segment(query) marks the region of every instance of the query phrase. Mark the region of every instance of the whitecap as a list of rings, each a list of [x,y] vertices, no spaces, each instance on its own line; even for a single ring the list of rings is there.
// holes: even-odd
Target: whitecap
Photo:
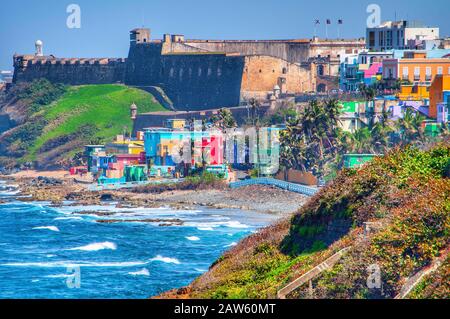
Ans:
[[[158,261],[166,263],[180,264],[179,260],[175,258],[166,257],[160,256],[162,255],[157,255],[157,256],[151,259],[150,261]]]
[[[62,268],[73,267],[132,267],[145,265],[149,262],[136,261],[128,262],[86,262],[80,261],[81,262],[66,261],[55,261],[53,262],[36,262],[14,263],[9,263],[1,264],[1,266],[27,267],[36,267],[51,268],[58,267]]]
[[[44,229],[50,230],[55,232],[59,232],[60,230],[59,231],[58,227],[54,226],[41,226],[37,227],[31,228],[35,230]]]
[[[196,269],[193,269],[197,272],[203,273],[207,271],[207,269],[194,268]]]
[[[189,237],[184,237],[187,239],[191,241],[198,241],[201,239],[199,237],[195,236],[187,236]]]
[[[232,247],[237,245],[237,243],[236,242],[232,242],[231,244],[223,246],[226,247]]]
[[[101,242],[97,243],[94,243],[83,246],[72,248],[67,250],[72,250],[91,251],[96,251],[106,249],[115,250],[117,249],[117,245],[115,243],[111,242]]]
[[[130,275],[137,276],[149,276],[150,274],[148,270],[149,269],[144,268],[140,270],[135,272],[131,272],[127,273]]]
[[[83,218],[82,217],[74,216],[72,217],[60,217],[54,218],[54,221],[59,220],[83,220]]]
[[[228,222],[224,223],[224,224],[226,227],[235,228],[249,228],[249,226],[241,223],[238,221],[232,221]]]
[[[199,227],[196,229],[200,230],[205,231],[211,231],[215,230],[211,227]]]
[[[52,275],[44,276],[47,278],[66,278],[71,277],[74,275],[72,274],[54,274],[56,275]]]

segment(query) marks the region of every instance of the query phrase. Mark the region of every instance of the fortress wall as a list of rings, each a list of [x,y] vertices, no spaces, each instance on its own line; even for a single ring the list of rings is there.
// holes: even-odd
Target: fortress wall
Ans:
[[[115,59],[110,61],[109,59],[61,59],[40,57],[36,58],[18,57],[15,57],[15,64],[14,82],[22,82],[33,81],[34,79],[45,78],[52,82],[62,83],[71,85],[94,84],[104,84],[122,82],[125,68],[125,59]]]
[[[186,53],[205,52],[209,52],[209,51],[199,48],[191,46],[181,42],[163,42],[162,49],[162,54],[179,53]]]
[[[299,42],[275,41],[199,41],[186,41],[187,45],[214,52],[239,53],[242,55],[266,55],[283,59],[293,63],[297,62],[306,61],[309,56],[309,41]]]
[[[189,54],[174,54],[160,55],[161,44],[145,44],[134,46],[130,49],[126,74],[125,83],[129,85],[146,86],[152,85],[161,87],[171,100],[175,108],[182,110],[201,110],[218,107],[226,107],[235,106],[239,104],[241,82],[244,65],[244,57],[238,56],[227,56],[223,54],[197,53]]]
[[[232,53],[237,52],[243,55],[264,55],[281,58],[292,63],[298,63],[305,62],[311,57],[315,57],[319,56],[326,57],[336,57],[345,53],[350,53],[356,50],[362,50],[365,46],[365,41],[361,40],[281,40],[253,41],[249,40],[235,41],[187,40],[185,43],[190,46],[210,51]]]
[[[279,85],[282,89],[284,93],[299,93],[311,90],[312,82],[310,69],[296,64],[290,63],[284,60],[268,56],[249,56],[245,58],[245,65],[241,90],[247,92],[272,92],[275,85]]]

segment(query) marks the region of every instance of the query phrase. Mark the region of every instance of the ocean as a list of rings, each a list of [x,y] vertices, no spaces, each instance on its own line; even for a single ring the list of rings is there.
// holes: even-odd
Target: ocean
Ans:
[[[21,196],[16,186],[8,186],[4,181],[0,181],[0,210],[0,298],[21,298],[118,299],[136,299],[147,298],[167,290],[184,286],[203,273],[226,250],[235,245],[243,238],[274,221],[277,216],[238,210],[200,208],[196,209],[175,210],[167,207],[155,208],[117,208],[116,203],[106,202],[98,206],[80,206],[73,202],[65,202],[61,207],[53,207],[49,202],[21,202],[16,198]],[[163,222],[137,222],[141,219],[178,219],[183,221],[183,225],[160,226]],[[112,223],[98,223],[102,219],[120,221]]]

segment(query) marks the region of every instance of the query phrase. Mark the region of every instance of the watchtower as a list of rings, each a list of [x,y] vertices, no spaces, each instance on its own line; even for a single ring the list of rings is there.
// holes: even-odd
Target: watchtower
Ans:
[[[150,41],[150,29],[146,28],[137,28],[130,31],[130,44],[133,45],[137,44],[146,43]]]

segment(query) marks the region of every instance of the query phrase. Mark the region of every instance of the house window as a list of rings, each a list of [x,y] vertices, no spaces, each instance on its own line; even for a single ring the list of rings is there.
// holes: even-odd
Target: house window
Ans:
[[[431,81],[432,76],[431,67],[426,67],[426,81]]]
[[[415,67],[414,70],[414,80],[416,81],[420,81],[420,67]]]
[[[403,67],[403,79],[406,80],[409,78],[409,68],[407,67]]]
[[[437,69],[437,73],[438,75],[442,75],[443,73],[443,67],[438,67]]]

